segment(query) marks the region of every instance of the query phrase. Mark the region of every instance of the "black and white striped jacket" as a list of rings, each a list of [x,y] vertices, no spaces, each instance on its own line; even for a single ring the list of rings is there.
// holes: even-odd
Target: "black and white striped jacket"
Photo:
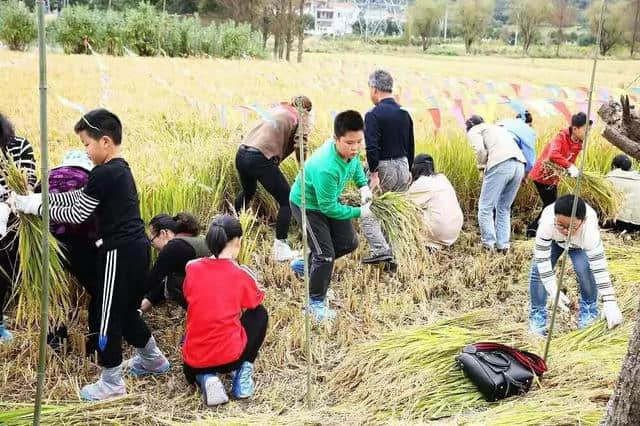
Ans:
[[[608,270],[603,244],[601,240],[597,214],[591,207],[587,205],[587,213],[584,223],[572,238],[571,249],[583,249],[587,255],[589,265],[596,282],[598,294],[602,302],[615,301],[615,293]],[[551,262],[551,247],[553,240],[564,249],[567,243],[566,238],[555,227],[554,205],[552,204],[544,209],[540,219],[535,242],[534,255],[535,261],[543,284],[555,280],[555,275]]]
[[[10,140],[3,152],[6,156],[14,162],[19,169],[23,170],[27,177],[28,182],[31,187],[35,186],[36,180],[36,167],[33,150],[31,145],[25,138],[15,137]],[[0,201],[4,201],[8,198],[9,190],[6,185],[6,181],[4,175],[0,172]]]

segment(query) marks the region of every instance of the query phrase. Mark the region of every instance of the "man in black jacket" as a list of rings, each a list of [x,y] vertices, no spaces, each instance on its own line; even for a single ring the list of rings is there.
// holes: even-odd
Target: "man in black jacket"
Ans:
[[[365,129],[366,151],[371,181],[371,189],[378,187],[384,192],[389,191],[407,191],[410,181],[410,171],[414,156],[415,148],[413,128],[413,123],[409,113],[398,104],[392,94],[393,80],[388,72],[381,70],[376,70],[369,76],[369,83],[371,99],[375,107],[365,115]]]
[[[410,170],[414,156],[414,139],[412,119],[407,111],[401,108],[392,95],[393,79],[388,72],[381,70],[376,70],[369,76],[369,83],[371,99],[376,106],[365,115],[365,134],[366,150],[371,189],[377,188],[383,192],[392,191],[403,192],[408,189],[411,177]],[[364,263],[394,262],[391,248],[381,230],[378,222],[372,218],[362,219],[362,230],[369,243],[371,253],[369,257],[363,259]]]

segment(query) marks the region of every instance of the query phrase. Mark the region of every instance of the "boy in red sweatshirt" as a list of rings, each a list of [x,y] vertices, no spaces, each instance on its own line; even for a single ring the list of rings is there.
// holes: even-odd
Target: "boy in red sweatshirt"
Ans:
[[[557,186],[559,182],[559,177],[553,176],[551,171],[544,165],[548,160],[567,170],[568,174],[572,177],[576,178],[579,174],[579,170],[575,165],[576,160],[582,149],[584,139],[587,125],[587,117],[585,113],[580,112],[572,115],[571,126],[560,131],[554,139],[547,143],[542,152],[536,161],[529,175],[530,178],[534,183],[543,204],[541,211],[546,207],[556,201],[557,197]],[[541,212],[534,221],[528,225],[527,236],[535,237]],[[591,120],[589,124],[593,124]]]

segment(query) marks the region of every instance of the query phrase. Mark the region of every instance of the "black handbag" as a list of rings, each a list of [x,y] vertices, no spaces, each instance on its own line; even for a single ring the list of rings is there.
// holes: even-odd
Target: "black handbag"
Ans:
[[[488,402],[493,402],[514,395],[527,393],[536,375],[541,376],[547,369],[546,365],[542,359],[534,354],[496,343],[478,343],[465,346],[462,351],[456,358],[457,363],[464,373],[476,386]]]

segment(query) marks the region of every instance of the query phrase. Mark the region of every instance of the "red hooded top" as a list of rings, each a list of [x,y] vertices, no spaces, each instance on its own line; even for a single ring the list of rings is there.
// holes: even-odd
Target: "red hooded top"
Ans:
[[[186,264],[186,275],[183,286],[184,294],[187,303],[186,334],[182,350],[184,362],[192,368],[206,368],[229,364],[239,359],[247,343],[246,333],[240,321],[243,310],[256,308],[264,300],[264,293],[258,289],[256,280],[250,270],[228,259],[201,258]]]
[[[530,179],[536,182],[546,185],[557,185],[560,179],[555,176],[551,176],[551,171],[545,170],[544,163],[550,161],[566,169],[573,165],[582,149],[582,142],[574,142],[571,138],[568,128],[559,132],[558,135],[545,146],[541,154],[537,159],[529,175]]]

